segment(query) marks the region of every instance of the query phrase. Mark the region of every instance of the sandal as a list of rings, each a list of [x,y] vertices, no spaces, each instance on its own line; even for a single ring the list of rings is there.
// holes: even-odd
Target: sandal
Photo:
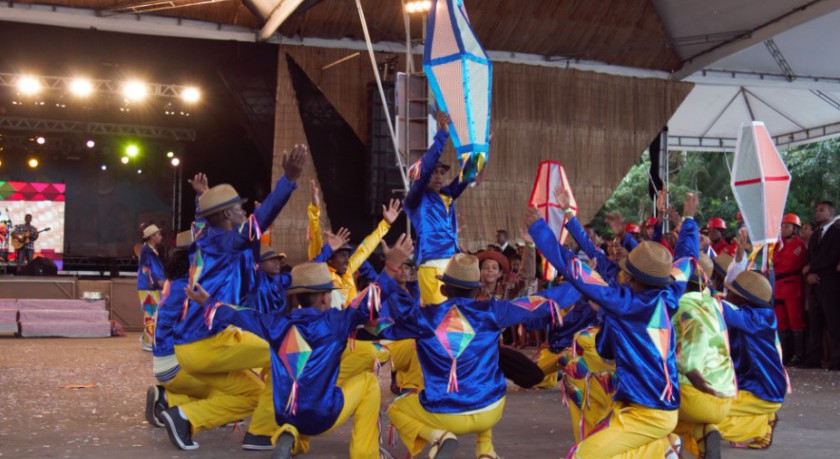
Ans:
[[[770,425],[770,430],[764,437],[755,440],[747,445],[747,449],[761,450],[768,449],[772,445],[775,429],[779,419],[778,415],[774,415],[773,419],[767,423]]]
[[[438,438],[439,439],[432,444],[429,454],[429,459],[449,459],[458,447],[458,441],[456,436],[450,432],[446,432]]]

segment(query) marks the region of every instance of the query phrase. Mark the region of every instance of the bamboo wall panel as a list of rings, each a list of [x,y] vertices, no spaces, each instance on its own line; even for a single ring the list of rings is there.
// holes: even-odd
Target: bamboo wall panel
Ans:
[[[564,164],[581,209],[581,221],[589,221],[692,88],[691,84],[665,80],[624,77],[575,70],[499,63],[494,66],[494,82],[491,157],[480,184],[467,190],[457,203],[462,228],[461,239],[466,249],[475,250],[492,241],[496,229],[505,228],[514,235],[532,187],[538,163],[552,158]],[[367,84],[374,79],[369,60],[365,54],[325,70],[321,67],[355,52],[347,50],[281,46],[279,59],[275,143],[274,179],[280,176],[281,152],[304,140],[303,130],[285,59],[287,51],[306,72],[364,141],[368,142]],[[285,251],[294,262],[304,259],[306,242],[306,207],[309,202],[309,180],[314,177],[311,161],[297,191],[274,226],[273,245]],[[454,165],[455,159],[450,147],[444,158]],[[322,226],[327,229],[326,212],[322,211]],[[377,55],[380,62],[390,55]]]

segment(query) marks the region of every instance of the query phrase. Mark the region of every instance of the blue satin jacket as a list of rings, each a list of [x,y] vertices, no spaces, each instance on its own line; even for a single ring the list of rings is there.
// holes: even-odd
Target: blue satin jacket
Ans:
[[[153,355],[157,357],[164,357],[174,354],[175,334],[175,325],[182,312],[183,305],[186,298],[185,289],[189,281],[189,276],[185,275],[170,281],[168,292],[166,296],[162,297],[157,312],[155,335],[155,341],[153,351]]]
[[[251,225],[257,225],[260,233],[266,231],[284,207],[297,185],[283,176],[277,183],[275,188],[255,211],[249,220],[239,227],[228,231],[208,225],[195,235],[196,240],[191,249],[190,259],[194,267],[200,267],[197,281],[211,296],[224,303],[239,304],[243,299],[255,286],[258,266],[260,242],[256,229]],[[186,344],[212,336],[222,329],[208,330],[204,323],[202,306],[190,301],[186,313],[176,324],[176,344]]]
[[[771,308],[745,306],[740,308],[723,300],[725,322],[729,331],[730,351],[735,369],[739,390],[746,390],[762,400],[779,403],[783,402],[787,387],[787,379],[777,344],[777,327],[775,311]]]
[[[440,158],[449,135],[447,131],[439,130],[435,136],[433,144],[422,158],[419,178],[413,182],[404,202],[405,210],[417,235],[415,254],[415,261],[419,266],[428,260],[447,259],[459,252],[457,236],[457,220],[454,202],[469,185],[468,180],[460,184],[456,177],[449,185],[442,188],[439,194],[428,189],[430,178]],[[452,201],[448,209],[440,194],[450,197]]]
[[[255,287],[250,290],[241,301],[242,305],[248,308],[255,309],[263,313],[267,313],[279,310],[285,310],[286,306],[286,291],[291,284],[292,279],[290,273],[283,273],[274,276],[270,276],[260,269],[255,272]],[[316,262],[326,262],[333,254],[332,248],[326,244],[322,247],[322,251],[311,261]]]
[[[163,263],[157,252],[147,244],[143,244],[138,263],[137,290],[161,290],[165,279]]]
[[[600,324],[602,320],[586,299],[581,299],[568,309],[563,317],[563,324],[559,327],[552,327],[550,319],[532,320],[525,322],[526,327],[531,330],[539,330],[548,327],[547,338],[549,349],[552,353],[557,354],[561,353],[566,348],[571,347],[574,337],[577,332],[593,325]]]
[[[303,435],[318,435],[330,429],[335,423],[344,405],[343,391],[335,385],[338,376],[341,358],[351,332],[369,320],[369,312],[365,299],[340,310],[331,308],[325,312],[310,308],[295,308],[288,314],[278,311],[268,314],[223,303],[211,299],[201,308],[212,313],[212,328],[223,327],[232,324],[261,337],[269,343],[271,358],[272,386],[276,421],[278,425],[291,424]],[[380,277],[380,281],[388,277],[384,272]]]
[[[575,240],[587,257],[596,261],[596,265],[595,270],[599,273],[601,277],[611,285],[618,285],[620,268],[602,251],[595,246],[586,233],[585,229],[580,224],[576,217],[572,217],[567,222],[565,226],[569,233]]]
[[[478,301],[467,298],[452,298],[440,304],[421,307],[419,298],[414,298],[389,278],[380,283],[383,301],[381,322],[386,315],[393,318],[393,324],[380,332],[381,337],[389,339],[415,339],[417,352],[424,378],[425,389],[420,393],[420,403],[429,412],[455,414],[484,408],[498,401],[505,395],[506,381],[499,367],[499,337],[504,328],[529,320],[562,315],[560,310],[573,304],[581,297],[569,283],[538,293],[534,296],[507,301],[490,300]],[[554,308],[547,299],[557,303]]]
[[[669,317],[679,307],[679,300],[691,275],[694,264],[691,259],[698,256],[699,237],[697,224],[688,217],[683,224],[676,250],[677,258],[672,271],[675,281],[669,287],[635,291],[627,286],[609,284],[560,244],[544,220],[538,221],[528,229],[537,246],[558,271],[585,296],[601,306],[609,336],[598,343],[598,352],[604,358],[615,360],[618,385],[614,400],[634,403],[655,409],[674,410],[679,408],[679,386],[675,355],[675,334]]]

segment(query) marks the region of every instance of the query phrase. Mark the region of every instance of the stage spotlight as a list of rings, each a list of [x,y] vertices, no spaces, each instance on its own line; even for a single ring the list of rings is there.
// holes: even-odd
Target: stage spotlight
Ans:
[[[70,91],[74,96],[81,97],[86,97],[93,93],[93,86],[90,80],[82,78],[77,78],[70,82],[69,87]]]
[[[405,7],[406,13],[411,14],[419,13],[424,14],[428,13],[431,8],[431,1],[427,0],[415,0],[406,2]]]
[[[43,145],[46,143],[46,139],[44,137],[40,136],[37,136],[35,140],[38,145]]]
[[[176,157],[171,159],[171,165],[174,167],[176,167],[180,165],[180,159]]]
[[[131,101],[139,101],[143,99],[147,96],[148,90],[145,84],[141,82],[137,81],[128,81],[123,87],[123,94],[126,100]]]
[[[106,171],[107,169],[107,165],[103,164],[100,167],[100,168],[102,171]]]
[[[34,77],[30,76],[23,76],[18,79],[17,83],[17,87],[19,92],[24,95],[34,95],[40,92],[42,88],[41,82]]]
[[[173,158],[174,156],[174,152],[170,151],[169,152],[168,151],[166,155],[167,157],[168,158]]]
[[[122,164],[128,164],[129,160],[129,158],[125,156],[122,156],[120,160]]]
[[[142,174],[142,170],[141,169],[137,169],[137,174]]]
[[[199,101],[201,96],[199,89],[191,86],[186,88],[181,92],[181,96],[184,101],[188,103],[195,103]]]
[[[139,151],[139,148],[135,145],[128,145],[125,150],[127,155],[132,158],[138,155]]]
[[[91,139],[89,139],[85,142],[85,146],[90,149],[94,148],[95,146],[95,141]]]
[[[27,163],[30,168],[34,169],[38,167],[39,165],[39,160],[36,158],[30,158]]]

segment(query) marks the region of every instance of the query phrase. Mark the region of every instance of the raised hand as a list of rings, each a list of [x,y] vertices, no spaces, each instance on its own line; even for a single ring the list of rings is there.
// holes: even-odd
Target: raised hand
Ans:
[[[192,288],[188,286],[185,289],[186,296],[191,300],[197,303],[202,305],[208,301],[210,297],[208,291],[204,290],[202,286],[196,283]]]
[[[402,233],[396,243],[389,248],[383,240],[381,244],[386,261],[386,270],[391,276],[398,271],[398,267],[410,257],[414,250],[413,241],[409,235]]]
[[[384,204],[382,207],[383,213],[383,217],[389,225],[393,223],[399,215],[401,211],[400,200],[396,199],[391,199],[387,208]]]
[[[567,189],[557,186],[554,190],[555,197],[558,203],[562,210],[567,210],[570,206],[571,197]]]
[[[521,239],[525,242],[530,244],[534,244],[534,240],[533,239],[530,235],[525,228],[519,228],[519,235]]]
[[[330,246],[333,251],[335,251],[339,249],[350,240],[350,234],[351,234],[347,228],[342,227],[335,233],[328,231],[324,233],[326,237],[328,245]]]
[[[209,182],[206,174],[198,172],[192,179],[188,179],[188,181],[198,196],[209,190]]]
[[[661,220],[665,215],[665,204],[668,199],[668,190],[666,190],[664,186],[662,189],[656,192],[656,213],[657,217]]]
[[[617,211],[613,213],[608,213],[604,216],[606,221],[610,227],[612,232],[618,237],[624,236],[625,230],[625,221],[623,217],[620,212]]]
[[[312,205],[316,207],[320,207],[320,191],[318,187],[315,179],[310,179],[311,193],[311,201]]]
[[[449,129],[450,118],[447,113],[440,110],[437,111],[436,118],[438,130],[442,130],[448,133]]]
[[[749,242],[748,235],[746,228],[742,228],[738,231],[737,238],[737,249],[735,255],[735,261],[740,262],[745,255],[746,250],[747,252]]]
[[[292,149],[291,153],[284,153],[282,161],[282,166],[284,170],[284,173],[288,180],[295,182],[302,174],[308,152],[308,147],[304,144],[302,145],[297,145]]]
[[[523,223],[526,228],[530,228],[534,223],[543,218],[539,210],[535,207],[529,206],[525,211],[523,215]]]
[[[691,217],[693,218],[696,212],[699,205],[699,199],[696,193],[686,193],[686,195],[683,210],[683,217]]]

